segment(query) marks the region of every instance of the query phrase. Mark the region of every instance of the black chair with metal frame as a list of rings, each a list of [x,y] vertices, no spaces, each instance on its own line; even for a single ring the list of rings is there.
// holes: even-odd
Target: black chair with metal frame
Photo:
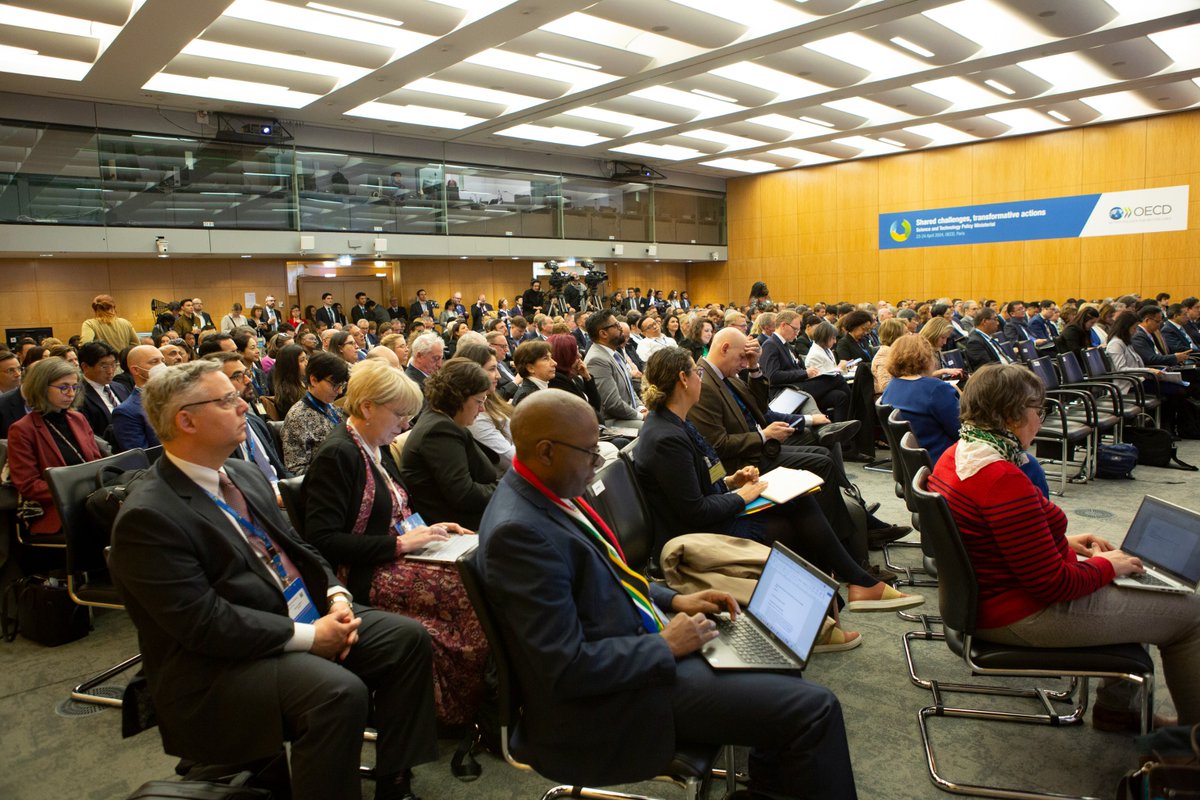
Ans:
[[[521,717],[522,709],[521,690],[497,613],[488,599],[472,554],[466,554],[458,558],[456,565],[468,597],[475,611],[490,647],[496,669],[501,753],[507,763],[520,769],[533,770],[530,766],[518,761],[510,749],[510,738]],[[679,743],[673,760],[665,775],[659,777],[683,786],[689,800],[706,797],[709,783],[714,775],[713,764],[719,752],[723,751],[728,765],[732,763],[732,748],[713,745],[690,745]],[[560,785],[550,789],[542,796],[542,800],[555,800],[562,797],[583,798],[594,800],[650,800],[644,796],[608,790],[578,786]],[[730,769],[724,772],[728,793],[732,793],[737,788]]]
[[[44,474],[62,524],[65,547],[68,594],[75,603],[94,608],[124,609],[123,603],[108,574],[106,557],[111,533],[97,524],[87,510],[86,503],[87,497],[99,488],[97,478],[106,467],[121,471],[143,469],[150,466],[145,454],[141,449],[133,449],[91,462],[47,469]],[[81,702],[118,707],[123,705],[121,697],[110,697],[94,691],[108,680],[142,662],[138,654],[86,680],[71,691],[71,698]]]
[[[603,486],[603,491],[597,495],[590,486],[586,492],[587,500],[612,529],[625,555],[627,563],[635,569],[644,570],[653,577],[661,577],[658,562],[658,554],[654,552],[655,535],[652,519],[634,475],[632,463],[632,453],[624,454],[604,466],[596,473],[597,482]]]
[[[303,522],[304,512],[302,488],[303,480],[303,475],[279,480],[277,485],[285,513],[296,532],[303,537]]]
[[[885,564],[890,569],[903,571],[903,585],[931,587],[938,586],[936,563],[931,548],[923,536],[916,542],[891,542],[884,546]],[[907,421],[901,419],[897,410],[889,417],[888,424],[891,434],[897,441],[897,460],[900,464],[905,487],[904,498],[911,515],[913,528],[920,532],[921,521],[911,494],[911,478],[922,465],[932,467],[928,452],[920,446]],[[909,567],[892,563],[889,548],[920,548],[922,556],[921,567]],[[913,620],[920,620],[930,615],[912,615],[899,611],[902,618]]]
[[[1082,350],[1083,366],[1089,379],[1096,379],[1112,382],[1123,382],[1135,399],[1136,405],[1141,407],[1142,412],[1153,417],[1155,427],[1161,426],[1161,411],[1162,399],[1160,394],[1156,393],[1161,378],[1156,371],[1147,369],[1115,371],[1105,350],[1099,347],[1093,347]],[[1146,383],[1152,381],[1156,388],[1155,392],[1146,392]]]
[[[1149,730],[1153,705],[1154,665],[1145,647],[1136,643],[1089,647],[1063,648],[1019,647],[994,643],[975,637],[978,586],[972,565],[946,499],[928,489],[929,469],[923,466],[913,478],[912,492],[922,519],[922,535],[931,541],[939,566],[939,604],[944,633],[931,638],[916,630],[904,635],[904,648],[913,684],[930,689],[934,703],[919,710],[919,722],[930,778],[936,787],[951,793],[989,797],[1018,798],[1063,798],[1069,795],[956,783],[939,772],[927,725],[931,717],[954,717],[1060,726],[1081,724],[1088,705],[1090,678],[1116,678],[1130,682],[1142,688],[1141,723],[1143,733]],[[972,675],[1017,678],[1070,678],[1070,685],[1064,691],[947,682],[917,678],[910,645],[913,640],[943,639],[954,654],[962,658]],[[947,706],[944,693],[957,693],[1026,698],[1041,702],[1044,714]],[[1066,713],[1056,712],[1054,703],[1072,703],[1073,709]]]
[[[1026,364],[1042,382],[1046,391],[1044,419],[1033,441],[1058,445],[1061,451],[1058,458],[1040,459],[1059,464],[1059,491],[1053,493],[1063,497],[1068,482],[1080,481],[1086,483],[1095,469],[1099,421],[1094,397],[1084,390],[1059,388],[1057,374],[1049,358],[1035,358]],[[1082,462],[1071,462],[1070,457],[1077,447],[1084,447],[1085,454]],[[1068,466],[1078,463],[1080,472],[1075,476],[1068,476]]]
[[[890,458],[889,463],[894,483],[894,493],[897,498],[904,498],[904,484],[902,467],[899,461],[898,443],[887,423],[895,408],[886,404],[879,400],[875,405],[877,417],[889,447]]]

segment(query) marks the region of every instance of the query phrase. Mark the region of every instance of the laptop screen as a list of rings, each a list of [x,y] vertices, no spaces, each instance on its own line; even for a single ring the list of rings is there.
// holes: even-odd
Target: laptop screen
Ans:
[[[761,577],[754,591],[748,608],[752,615],[799,658],[807,661],[836,589],[836,584],[798,557],[776,545],[768,557]]]
[[[1129,529],[1121,549],[1172,572],[1186,581],[1195,584],[1200,583],[1200,514],[1166,502],[1151,496],[1146,496]]]

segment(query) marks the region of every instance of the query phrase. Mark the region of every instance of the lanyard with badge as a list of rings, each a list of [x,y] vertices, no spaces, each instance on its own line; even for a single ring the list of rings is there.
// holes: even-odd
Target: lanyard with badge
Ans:
[[[265,531],[239,513],[221,498],[210,493],[209,496],[220,509],[232,517],[247,535],[253,537],[263,545],[266,551],[266,561],[277,577],[282,588],[290,619],[296,622],[312,624],[316,622],[320,616],[301,577],[289,578],[280,554]],[[261,559],[264,555],[253,547]]]
[[[306,393],[305,400],[311,408],[312,408],[335,425],[340,424],[341,420],[336,410],[331,406],[323,403],[317,400],[310,393]]]

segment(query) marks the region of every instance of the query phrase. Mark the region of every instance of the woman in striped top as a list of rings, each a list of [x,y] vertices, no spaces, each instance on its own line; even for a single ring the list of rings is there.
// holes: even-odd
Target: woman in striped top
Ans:
[[[1067,515],[1038,492],[1018,466],[1039,427],[1045,389],[1032,372],[1022,366],[993,364],[978,370],[964,388],[960,407],[962,424],[960,438],[937,462],[929,487],[946,498],[975,571],[979,589],[977,635],[988,640],[1019,646],[1066,647],[1142,642],[1159,645],[1165,677],[1182,724],[1200,721],[1200,595],[1175,595],[1112,587],[1114,577],[1142,571],[1141,562],[1091,534],[1066,535]],[[1092,723],[1104,729],[1122,729],[1136,721],[1129,694],[1118,694],[1130,685],[1116,682],[1101,686]]]

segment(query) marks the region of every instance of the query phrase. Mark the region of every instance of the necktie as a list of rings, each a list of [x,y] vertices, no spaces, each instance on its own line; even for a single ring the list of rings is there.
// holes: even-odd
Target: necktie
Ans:
[[[249,460],[254,462],[269,482],[273,484],[279,479],[271,463],[262,443],[255,434],[251,425],[247,422],[246,431],[247,438],[244,447],[248,451]]]
[[[103,387],[109,406],[110,413],[120,403],[110,386],[106,385]]]
[[[995,353],[1001,363],[1007,363],[1011,362],[1011,358],[1006,357],[1003,351],[995,341],[995,340],[985,334],[985,340]]]
[[[754,431],[758,430],[758,425],[756,420],[750,410],[735,390],[731,382],[728,378],[724,378],[723,381],[744,415],[749,430]]]
[[[629,370],[625,361],[622,353],[614,351],[614,357],[618,365],[618,370],[624,378],[629,397],[628,403],[636,406],[637,400]]]
[[[276,546],[274,542],[266,532],[256,525],[243,495],[224,472],[218,472],[220,491],[225,503],[247,522],[252,523],[250,528],[239,522],[247,540],[256,553],[267,565],[280,584],[289,585],[297,580],[302,581],[299,571],[285,553]]]

